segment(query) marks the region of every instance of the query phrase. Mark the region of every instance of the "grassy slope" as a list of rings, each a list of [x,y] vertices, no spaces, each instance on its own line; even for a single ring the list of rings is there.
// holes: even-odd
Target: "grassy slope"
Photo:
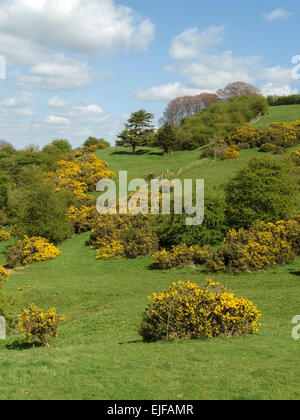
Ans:
[[[262,327],[257,336],[229,339],[223,338],[207,341],[144,344],[134,329],[139,324],[149,293],[164,289],[173,281],[181,280],[204,281],[206,275],[199,269],[186,269],[161,272],[148,269],[152,259],[146,258],[130,261],[95,261],[95,251],[84,245],[89,235],[83,233],[60,245],[63,253],[56,260],[32,265],[11,275],[5,290],[16,296],[16,309],[34,302],[46,309],[55,305],[59,312],[67,316],[67,321],[62,327],[59,338],[50,349],[28,347],[22,343],[22,336],[16,333],[0,343],[0,399],[300,399],[299,341],[291,340],[292,318],[299,313],[300,275],[300,257],[293,264],[264,272],[246,274],[237,276],[223,275],[215,276],[239,296],[246,296],[253,300],[263,312]],[[185,153],[179,152],[165,158],[151,151],[135,156],[130,155],[123,149],[111,149],[99,152],[99,157],[109,162],[113,171],[129,169],[129,178],[142,177],[151,171],[157,175],[168,169],[175,172],[184,166],[199,160],[200,150]],[[206,181],[207,191],[221,193],[223,184],[242,165],[257,154],[256,150],[242,151],[240,160],[227,162],[203,160],[202,166],[183,173],[185,178],[203,177]],[[0,263],[4,262],[5,243],[0,243]]]
[[[300,105],[290,105],[286,106],[278,106],[270,107],[265,115],[257,122],[253,124],[254,127],[259,128],[264,128],[268,126],[272,123],[277,121],[282,122],[290,123],[300,119]]]
[[[95,252],[84,245],[88,234],[75,236],[61,246],[63,254],[54,261],[36,264],[11,276],[6,290],[17,296],[17,306],[26,305],[33,301],[44,308],[56,306],[60,313],[66,314],[67,320],[60,333],[60,337],[50,349],[19,347],[12,345],[16,339],[21,344],[21,335],[10,336],[6,342],[0,342],[1,373],[0,382],[0,399],[216,399],[299,399],[299,343],[291,339],[291,320],[299,311],[300,275],[299,271],[300,259],[290,266],[280,267],[270,271],[236,276],[221,275],[216,277],[238,295],[245,295],[254,301],[263,312],[262,327],[258,335],[245,338],[219,339],[207,341],[144,344],[135,331],[148,296],[153,291],[160,291],[173,281],[189,279],[200,283],[207,277],[199,270],[188,269],[160,272],[149,270],[150,258],[131,261],[95,261]],[[32,288],[18,291],[23,286]]]

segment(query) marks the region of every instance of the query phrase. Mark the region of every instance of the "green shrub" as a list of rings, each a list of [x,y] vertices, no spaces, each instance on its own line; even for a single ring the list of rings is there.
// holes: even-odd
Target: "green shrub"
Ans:
[[[186,215],[180,215],[164,216],[160,222],[159,231],[160,242],[162,247],[170,249],[172,245],[179,245],[183,243],[189,246],[196,245],[202,246],[209,245],[213,245],[217,244],[223,240],[227,230],[226,222],[225,209],[226,206],[224,200],[216,197],[211,197],[207,196],[205,199],[205,214],[203,224],[196,226],[186,226]]]
[[[263,220],[267,222],[275,222],[282,219],[287,219],[290,215],[293,209],[298,189],[292,176],[289,168],[286,164],[280,163],[274,160],[262,160],[254,159],[232,179],[230,179],[225,188],[225,192],[227,205],[226,214],[229,226],[236,228],[244,227],[249,228],[256,220]]]
[[[261,316],[261,314],[251,301],[245,298],[237,298],[219,283],[213,283],[210,279],[205,287],[201,287],[197,284],[180,282],[174,283],[168,290],[158,294],[155,293],[148,298],[152,300],[147,306],[139,329],[139,333],[145,341],[172,340],[210,339],[220,336],[239,336],[253,334],[257,332],[259,327],[258,321]]]
[[[68,216],[67,212],[72,201],[72,196],[69,192],[63,191],[56,191],[54,185],[49,182],[42,182],[38,184],[30,185],[28,189],[16,189],[10,194],[8,206],[11,215],[11,221],[14,225],[13,232],[17,237],[21,238],[25,235],[32,237],[40,236],[47,239],[51,242],[57,244],[68,238],[73,234],[71,221]]]

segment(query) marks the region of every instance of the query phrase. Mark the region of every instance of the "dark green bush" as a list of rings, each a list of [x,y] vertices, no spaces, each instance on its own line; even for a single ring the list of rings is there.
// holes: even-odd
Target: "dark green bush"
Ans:
[[[227,205],[226,214],[229,226],[236,228],[249,228],[255,221],[260,220],[271,222],[288,218],[291,214],[295,203],[295,198],[297,195],[298,189],[291,174],[290,168],[286,164],[270,159],[254,159],[232,179],[228,182],[225,188]]]
[[[224,200],[216,197],[205,197],[205,215],[203,224],[198,226],[186,226],[186,215],[178,215],[166,216],[161,229],[162,230],[159,235],[162,247],[169,249],[174,245],[186,244],[188,246],[197,245],[201,246],[210,245],[214,245],[222,241],[227,231],[225,211],[225,204]]]

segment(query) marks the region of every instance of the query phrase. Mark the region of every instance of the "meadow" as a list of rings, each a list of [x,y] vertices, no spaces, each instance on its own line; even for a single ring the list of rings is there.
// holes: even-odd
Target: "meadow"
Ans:
[[[66,315],[67,320],[61,327],[59,337],[49,349],[26,343],[21,334],[15,331],[4,341],[0,341],[0,399],[30,400],[35,399],[79,399],[146,400],[253,399],[299,399],[300,357],[300,342],[292,339],[292,318],[300,312],[299,302],[300,288],[300,258],[290,265],[276,267],[270,270],[237,275],[221,274],[211,276],[220,281],[238,296],[245,296],[252,300],[263,313],[259,333],[255,336],[176,342],[144,343],[136,331],[150,294],[164,290],[174,281],[190,281],[203,284],[208,275],[201,269],[185,268],[180,270],[158,271],[151,269],[151,258],[147,257],[133,260],[119,260],[95,261],[96,251],[86,245],[90,233],[84,233],[62,243],[59,247],[63,253],[54,260],[37,263],[12,272],[4,291],[16,297],[15,307],[20,309],[33,302],[43,308],[57,307],[58,313]],[[157,175],[167,170],[177,173],[181,169],[201,160],[201,148],[191,152],[176,152],[168,157],[162,157],[160,150],[144,148],[133,157],[125,148],[110,148],[96,153],[99,158],[108,162],[112,171],[128,170],[129,178],[142,177],[151,172]],[[222,185],[242,166],[257,154],[257,150],[242,150],[240,159],[235,161],[208,160],[202,159],[200,166],[186,171],[180,176],[187,178],[203,177],[206,182],[207,191],[222,195]],[[5,263],[4,253],[10,242],[1,242],[0,247],[0,263]],[[285,155],[276,158],[285,159]],[[267,155],[260,152],[260,157]]]

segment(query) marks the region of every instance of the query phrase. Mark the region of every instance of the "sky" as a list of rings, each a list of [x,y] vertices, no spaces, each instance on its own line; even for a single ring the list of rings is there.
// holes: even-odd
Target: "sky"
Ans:
[[[251,83],[260,88],[263,94],[287,95],[300,92],[300,38],[299,20],[300,16],[300,4],[298,0],[241,2],[237,0],[151,0],[0,0],[0,137],[20,148],[33,144],[43,146],[55,139],[68,139],[74,147],[80,146],[89,136],[104,138],[113,144],[131,113],[143,108],[154,114],[157,123],[169,101],[179,96],[196,95],[202,92],[214,92],[232,82],[241,81]]]

